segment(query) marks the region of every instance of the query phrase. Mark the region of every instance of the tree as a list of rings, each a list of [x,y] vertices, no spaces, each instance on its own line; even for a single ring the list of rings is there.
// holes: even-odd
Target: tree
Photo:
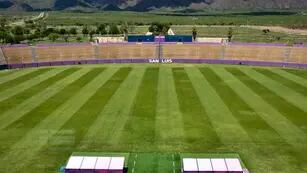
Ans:
[[[63,35],[63,40],[66,42],[70,41],[69,40],[69,36],[67,35]]]
[[[76,40],[79,42],[81,42],[82,38],[81,37],[77,37]]]
[[[41,36],[41,30],[39,28],[35,30],[33,35],[37,38],[40,38]]]
[[[82,35],[83,33],[84,37],[88,35],[89,33],[89,31],[87,27],[84,27],[82,30]]]
[[[15,35],[23,35],[24,33],[24,28],[20,26],[17,26],[12,29],[12,33]]]
[[[128,33],[129,27],[127,22],[125,22],[125,23],[121,25],[120,29],[121,31],[124,35],[124,40],[127,40],[128,38]]]
[[[11,43],[11,44],[15,43],[14,37],[10,34],[6,34],[4,40],[5,43]]]
[[[96,32],[97,30],[97,34],[101,34],[102,35],[107,34],[106,27],[106,25],[105,24],[101,24],[97,27]]]
[[[96,31],[95,30],[91,30],[89,33],[90,37],[90,41],[92,41],[94,34],[95,36]]]
[[[44,37],[48,36],[52,33],[56,33],[57,31],[53,28],[45,28],[42,33],[43,38]]]
[[[192,30],[192,32],[193,40],[196,41],[197,35],[197,30],[195,26],[194,26]]]
[[[232,41],[233,33],[233,28],[230,27],[228,30],[228,36],[227,34],[228,40],[230,43]]]
[[[53,42],[59,38],[59,35],[56,33],[51,33],[51,35],[50,33],[48,37],[50,41],[51,39]]]
[[[119,34],[120,34],[120,32],[117,25],[116,24],[112,24],[111,26],[110,24],[109,33],[110,34],[114,34],[112,35]]]
[[[159,35],[161,34],[166,35],[168,31],[170,28],[170,24],[168,23],[169,24],[165,23],[153,22],[148,29],[151,32],[155,35]]]
[[[59,30],[59,34],[64,35],[68,32],[63,28]]]
[[[263,29],[262,31],[265,35],[271,31],[268,29]]]
[[[0,31],[0,40],[4,40],[6,36],[8,33],[4,31]]]
[[[69,34],[73,35],[77,35],[77,29],[76,28],[72,28],[69,30]]]

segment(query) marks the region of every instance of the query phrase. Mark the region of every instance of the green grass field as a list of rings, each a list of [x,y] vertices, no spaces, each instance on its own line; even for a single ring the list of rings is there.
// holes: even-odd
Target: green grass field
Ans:
[[[73,152],[117,152],[130,153],[130,160],[136,160],[135,173],[151,172],[172,173],[174,168],[179,173],[180,153],[238,153],[246,166],[253,173],[273,172],[280,173],[303,173],[307,171],[307,71],[290,69],[237,66],[176,64],[171,65],[129,64],[117,65],[92,65],[26,69],[20,70],[0,71],[0,172],[9,172],[54,173],[62,166]],[[171,166],[176,161],[175,168]]]

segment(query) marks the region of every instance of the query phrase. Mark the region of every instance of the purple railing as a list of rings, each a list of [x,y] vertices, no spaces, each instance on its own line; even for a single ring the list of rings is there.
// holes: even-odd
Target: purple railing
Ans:
[[[43,62],[34,63],[14,64],[8,64],[8,68],[12,69],[19,68],[41,67],[44,66],[55,66],[72,65],[93,64],[110,64],[115,63],[113,64],[124,63],[150,63],[150,59],[128,59],[122,58],[124,59],[101,59],[89,60],[69,61],[65,61]],[[171,59],[171,63],[186,63],[205,64],[219,64],[240,65],[262,66],[284,67],[297,68],[307,68],[307,64],[290,63],[282,62],[275,62],[257,61],[253,61],[231,60],[209,59],[192,59],[186,58],[188,59]]]

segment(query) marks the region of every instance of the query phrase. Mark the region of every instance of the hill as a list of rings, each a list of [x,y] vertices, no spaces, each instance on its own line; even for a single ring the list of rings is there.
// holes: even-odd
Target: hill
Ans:
[[[248,9],[252,10],[283,9],[307,9],[307,0],[158,0],[160,1],[154,0],[43,0],[45,1],[37,0],[0,0],[0,9],[14,9],[27,11],[38,10],[72,10],[76,8],[80,9],[81,8],[91,9],[95,11],[103,10],[108,11],[128,10],[133,11],[148,11],[156,9],[164,8],[179,9],[201,9],[224,10]]]

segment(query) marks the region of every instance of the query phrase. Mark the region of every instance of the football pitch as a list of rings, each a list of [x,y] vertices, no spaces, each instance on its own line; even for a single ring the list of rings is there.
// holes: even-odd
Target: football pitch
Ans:
[[[0,172],[55,173],[62,166],[73,152],[114,152],[133,153],[129,156],[135,158],[136,164],[129,163],[129,173],[140,173],[179,173],[180,167],[179,153],[235,153],[239,154],[245,165],[252,173],[261,173],[272,172],[280,173],[307,172],[307,70],[237,66],[212,65],[171,64],[166,65],[137,64],[111,64],[109,65],[93,65],[33,68],[18,70],[0,71]]]

